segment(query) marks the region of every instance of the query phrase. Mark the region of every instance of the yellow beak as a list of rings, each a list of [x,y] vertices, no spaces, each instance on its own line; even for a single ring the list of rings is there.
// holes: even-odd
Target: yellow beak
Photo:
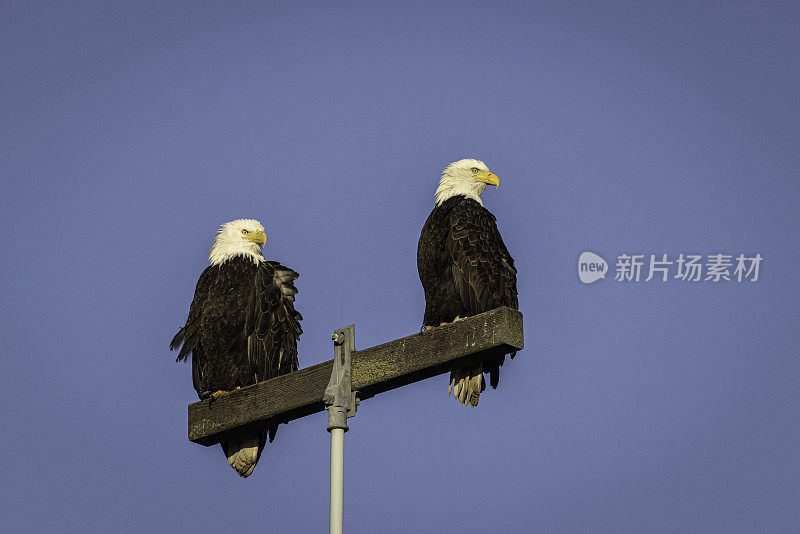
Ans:
[[[475,175],[476,179],[485,183],[489,185],[493,185],[497,187],[499,186],[499,179],[494,173],[487,171],[478,171]]]
[[[267,243],[267,238],[265,232],[261,231],[252,232],[246,236],[246,239],[253,242],[258,243],[263,246]]]

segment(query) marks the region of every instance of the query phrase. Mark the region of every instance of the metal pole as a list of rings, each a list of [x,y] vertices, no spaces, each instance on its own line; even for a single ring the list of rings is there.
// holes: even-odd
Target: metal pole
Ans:
[[[343,460],[344,438],[344,429],[340,428],[335,428],[331,430],[331,449],[330,472],[330,534],[342,534],[343,530]]]
[[[329,418],[327,429],[331,435],[330,478],[330,534],[343,534],[343,471],[344,433],[348,430],[347,419],[355,415],[358,402],[356,394],[351,388],[351,352],[355,350],[354,343],[354,325],[334,331],[333,337],[335,354],[332,375],[325,392],[324,399]]]

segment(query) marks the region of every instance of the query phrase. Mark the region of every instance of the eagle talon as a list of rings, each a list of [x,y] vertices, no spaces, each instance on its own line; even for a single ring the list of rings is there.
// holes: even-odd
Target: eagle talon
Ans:
[[[209,407],[211,407],[212,403],[218,398],[223,395],[227,393],[229,393],[229,391],[219,390],[209,395]]]

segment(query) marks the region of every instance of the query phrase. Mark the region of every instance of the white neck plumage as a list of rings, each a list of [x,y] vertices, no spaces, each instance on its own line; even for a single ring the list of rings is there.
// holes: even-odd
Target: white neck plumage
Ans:
[[[483,206],[480,196],[487,184],[477,181],[467,181],[455,179],[443,174],[435,194],[435,205],[438,206],[453,196],[461,195],[474,200]]]
[[[239,238],[239,242],[229,243],[224,240],[215,240],[209,255],[209,260],[212,265],[219,265],[227,261],[240,256],[251,260],[256,264],[266,261],[262,254],[261,247],[256,243],[245,243]]]

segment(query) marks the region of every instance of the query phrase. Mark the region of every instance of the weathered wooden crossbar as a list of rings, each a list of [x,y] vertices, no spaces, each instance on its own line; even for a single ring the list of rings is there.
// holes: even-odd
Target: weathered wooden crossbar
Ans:
[[[415,334],[370,348],[356,351],[352,354],[352,386],[362,400],[383,392],[450,371],[454,368],[493,357],[498,354],[523,349],[523,318],[521,313],[508,307],[503,307],[436,328],[420,334]],[[240,427],[262,425],[264,421],[272,418],[284,422],[324,410],[323,395],[331,376],[333,359],[322,363],[223,395],[211,404],[205,400],[188,405],[188,436],[190,441],[208,446],[222,441],[228,431]]]

